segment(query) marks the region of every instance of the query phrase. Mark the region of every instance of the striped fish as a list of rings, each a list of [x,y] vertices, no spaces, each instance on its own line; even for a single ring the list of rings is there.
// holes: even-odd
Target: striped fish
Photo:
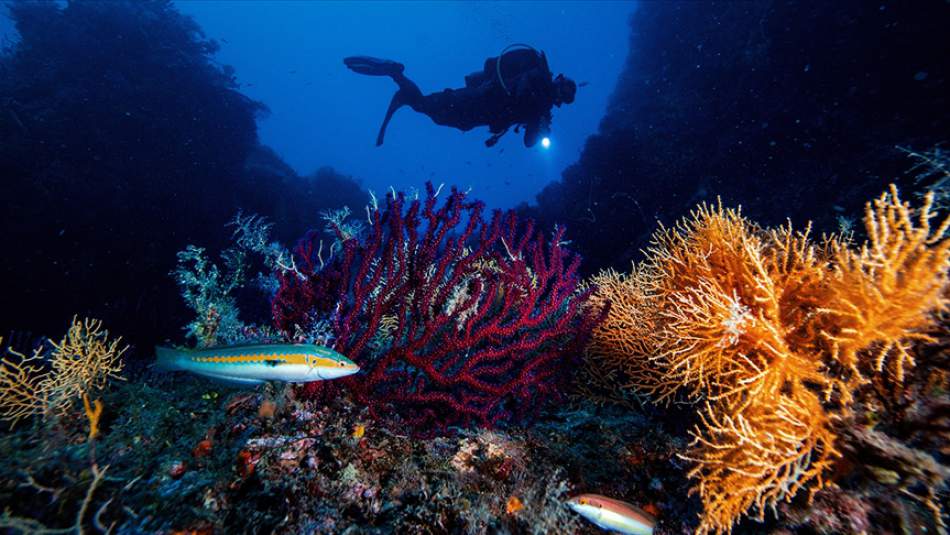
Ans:
[[[603,529],[630,535],[652,535],[656,521],[654,517],[637,507],[622,501],[595,494],[583,494],[569,499],[567,505],[576,512]]]
[[[157,365],[160,369],[185,371],[225,381],[247,384],[258,384],[267,381],[283,381],[295,383],[303,383],[337,378],[357,373],[360,367],[341,354],[327,347],[308,344],[272,344],[268,345],[249,345],[217,347],[198,350],[182,350],[166,347],[156,347]]]

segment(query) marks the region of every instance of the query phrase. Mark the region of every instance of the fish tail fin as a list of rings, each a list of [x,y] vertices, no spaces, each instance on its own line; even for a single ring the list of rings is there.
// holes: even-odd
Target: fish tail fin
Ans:
[[[182,352],[170,347],[166,347],[156,346],[155,350],[156,354],[156,361],[155,365],[157,369],[164,371],[170,371],[180,369],[179,362]]]

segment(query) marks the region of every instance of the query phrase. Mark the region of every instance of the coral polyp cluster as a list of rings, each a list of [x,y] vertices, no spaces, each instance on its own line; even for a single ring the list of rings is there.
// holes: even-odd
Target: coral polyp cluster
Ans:
[[[595,329],[588,351],[589,362],[606,374],[622,375],[630,386],[658,401],[686,401],[702,407],[691,449],[683,456],[695,464],[690,474],[704,506],[699,532],[729,532],[738,520],[749,513],[763,520],[765,511],[807,489],[812,494],[827,485],[829,470],[840,456],[836,424],[849,416],[858,389],[870,382],[891,391],[901,388],[907,369],[915,364],[910,352],[913,342],[934,340],[927,332],[935,326],[935,314],[947,308],[950,218],[932,226],[931,196],[918,211],[900,199],[895,187],[868,205],[865,218],[869,241],[857,250],[843,237],[829,237],[819,244],[790,225],[777,229],[762,229],[743,217],[741,211],[705,204],[674,228],[662,228],[655,236],[648,260],[629,275],[606,272],[594,280],[598,290],[593,300],[612,303],[607,319]]]

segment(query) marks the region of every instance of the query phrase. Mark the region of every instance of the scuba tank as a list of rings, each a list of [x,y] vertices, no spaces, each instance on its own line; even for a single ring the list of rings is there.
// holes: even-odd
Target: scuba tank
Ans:
[[[550,72],[545,54],[531,46],[523,43],[514,43],[503,49],[495,62],[495,73],[499,84],[508,96],[511,96],[511,92],[506,83],[502,71],[502,62],[506,53],[514,49],[525,49],[533,51],[537,57],[541,66],[543,67],[545,71]]]

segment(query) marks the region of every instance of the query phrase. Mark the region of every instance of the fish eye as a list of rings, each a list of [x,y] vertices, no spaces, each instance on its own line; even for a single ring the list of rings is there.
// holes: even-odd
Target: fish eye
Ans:
[[[343,362],[341,362],[339,363],[341,367],[344,367],[345,365],[345,363]]]

